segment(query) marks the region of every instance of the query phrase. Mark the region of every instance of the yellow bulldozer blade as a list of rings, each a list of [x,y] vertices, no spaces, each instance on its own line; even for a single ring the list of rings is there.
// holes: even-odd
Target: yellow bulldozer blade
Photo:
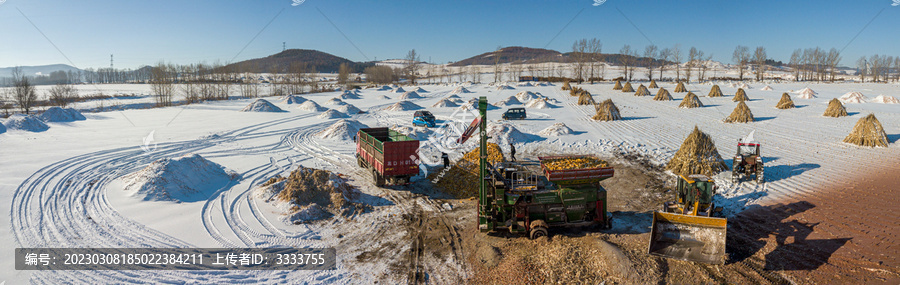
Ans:
[[[727,219],[721,218],[686,215],[672,213],[654,212],[649,247],[649,254],[670,258],[713,264],[724,264],[725,256]]]

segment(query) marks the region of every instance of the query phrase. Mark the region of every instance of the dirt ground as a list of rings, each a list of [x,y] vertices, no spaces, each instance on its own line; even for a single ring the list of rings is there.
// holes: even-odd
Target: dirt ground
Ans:
[[[615,177],[601,183],[609,192],[609,208],[613,212],[614,226],[609,230],[569,229],[552,229],[550,237],[535,240],[501,233],[482,233],[477,230],[475,215],[477,202],[473,199],[451,199],[435,193],[410,194],[430,197],[427,208],[443,207],[442,211],[410,211],[404,218],[409,244],[406,259],[393,261],[390,283],[433,284],[695,284],[702,283],[759,284],[899,284],[900,277],[900,245],[894,236],[900,232],[898,217],[891,214],[898,194],[900,164],[890,170],[870,173],[871,177],[849,178],[847,184],[822,189],[819,195],[771,205],[755,205],[729,220],[726,265],[711,265],[667,259],[646,254],[652,213],[670,197],[674,179],[663,174],[662,169],[640,157],[621,155],[609,160],[616,169]],[[446,274],[447,268],[464,274]],[[525,162],[533,168],[537,162]]]

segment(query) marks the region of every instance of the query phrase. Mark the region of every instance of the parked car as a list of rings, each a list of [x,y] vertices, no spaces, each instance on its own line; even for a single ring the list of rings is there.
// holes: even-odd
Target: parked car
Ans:
[[[525,108],[511,108],[502,114],[502,118],[505,120],[522,120],[526,119],[527,114]]]
[[[431,112],[427,111],[417,111],[414,113],[413,124],[414,126],[418,126],[435,127],[435,116]]]

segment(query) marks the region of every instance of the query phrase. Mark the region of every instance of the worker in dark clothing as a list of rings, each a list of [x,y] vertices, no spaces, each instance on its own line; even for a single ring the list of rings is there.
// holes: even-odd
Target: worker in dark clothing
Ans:
[[[516,150],[513,144],[511,143],[509,143],[510,149],[511,161],[515,162],[516,160],[515,156],[516,152]]]
[[[441,159],[442,157],[444,168],[450,167],[449,166],[450,163],[448,154],[442,152]]]

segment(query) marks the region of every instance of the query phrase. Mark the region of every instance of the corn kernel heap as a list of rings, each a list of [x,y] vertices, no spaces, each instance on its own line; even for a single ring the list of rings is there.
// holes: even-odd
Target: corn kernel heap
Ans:
[[[570,157],[546,160],[543,161],[543,164],[550,170],[560,170],[579,169],[600,168],[609,166],[607,162],[595,157],[591,156],[585,156],[583,157]]]
[[[467,153],[458,161],[447,170],[442,177],[438,178],[439,173],[433,173],[429,175],[428,179],[432,181],[438,180],[434,185],[435,188],[459,198],[474,197],[477,193],[479,185],[478,182],[478,175],[480,148],[477,148]],[[489,142],[487,151],[488,155],[487,159],[488,163],[492,165],[496,163],[505,161],[499,145]]]

